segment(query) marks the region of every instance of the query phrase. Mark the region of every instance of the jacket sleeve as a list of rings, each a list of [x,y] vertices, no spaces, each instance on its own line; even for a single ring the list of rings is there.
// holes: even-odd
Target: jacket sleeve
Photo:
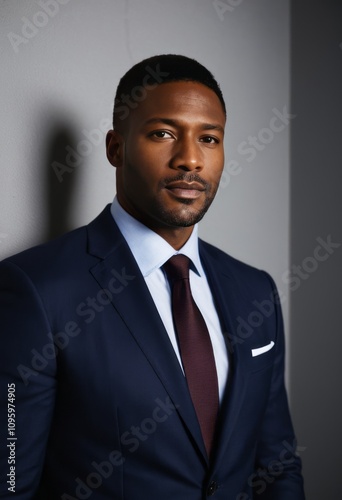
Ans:
[[[56,357],[54,347],[49,335],[50,327],[41,299],[34,285],[26,274],[18,267],[10,261],[4,261],[0,266],[0,434],[0,499],[9,499],[14,497],[18,500],[26,500],[34,498],[40,479],[53,411],[56,388],[55,376],[56,366]]]
[[[255,465],[255,474],[250,480],[253,490],[253,498],[257,500],[305,500],[301,470],[301,461],[296,450],[297,446],[290,415],[284,380],[284,367],[285,347],[283,323],[279,297],[275,284],[271,278],[267,275],[271,282],[273,297],[274,295],[276,329],[277,333],[276,350],[270,392],[257,449],[257,461]]]

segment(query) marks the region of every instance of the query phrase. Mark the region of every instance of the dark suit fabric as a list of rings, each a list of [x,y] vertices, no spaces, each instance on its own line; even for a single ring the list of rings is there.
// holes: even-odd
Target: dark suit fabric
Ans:
[[[229,381],[221,408],[213,457],[209,465],[196,416],[182,371],[143,277],[125,241],[111,216],[108,206],[93,222],[54,241],[23,252],[4,261],[0,264],[1,384],[1,468],[0,498],[48,500],[87,498],[98,500],[200,500],[210,494],[216,500],[247,500],[251,499],[300,500],[304,499],[299,459],[294,453],[296,445],[283,380],[284,358],[284,339],[281,314],[274,283],[267,274],[237,261],[211,245],[200,241],[200,255],[214,297],[229,351]],[[16,495],[7,490],[7,409],[7,384],[16,384]],[[274,347],[262,355],[253,357],[251,351],[274,341]]]

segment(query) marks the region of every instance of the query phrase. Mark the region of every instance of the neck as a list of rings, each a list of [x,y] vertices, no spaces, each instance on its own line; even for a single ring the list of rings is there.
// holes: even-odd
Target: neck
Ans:
[[[193,230],[193,226],[189,227],[172,228],[157,228],[151,227],[149,228],[155,232],[165,240],[176,250],[178,250],[183,247],[190,237]]]
[[[187,241],[190,237],[192,233],[194,226],[182,227],[184,226],[173,226],[163,225],[155,220],[151,218],[142,216],[142,214],[136,210],[134,206],[126,204],[117,191],[117,198],[119,203],[124,210],[133,217],[137,220],[156,233],[169,243],[175,250],[179,250]]]

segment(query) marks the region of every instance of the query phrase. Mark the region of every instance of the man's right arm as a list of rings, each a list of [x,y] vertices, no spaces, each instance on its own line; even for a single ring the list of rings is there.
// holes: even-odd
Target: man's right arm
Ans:
[[[56,386],[56,358],[53,345],[49,340],[50,326],[41,298],[29,277],[16,265],[7,260],[0,264],[0,445],[0,499],[9,499],[14,497],[18,500],[33,499],[39,484],[54,406]]]

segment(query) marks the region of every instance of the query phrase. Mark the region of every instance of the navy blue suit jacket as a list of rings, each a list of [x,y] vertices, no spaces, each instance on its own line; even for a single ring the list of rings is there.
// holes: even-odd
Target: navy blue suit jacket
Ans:
[[[210,284],[226,340],[230,359],[229,382],[221,408],[212,462],[208,463],[200,430],[182,371],[146,284],[128,247],[107,207],[93,222],[54,241],[23,252],[2,262],[0,266],[1,386],[1,469],[0,498],[55,500],[85,499],[104,500],[198,500],[211,496],[218,500],[247,500],[251,499],[300,500],[304,499],[300,460],[295,453],[296,445],[284,385],[284,339],[281,313],[274,284],[267,274],[237,261],[211,245],[200,241],[200,256]],[[8,426],[7,394],[15,408],[15,425]],[[15,482],[15,495],[10,491],[11,479]]]

